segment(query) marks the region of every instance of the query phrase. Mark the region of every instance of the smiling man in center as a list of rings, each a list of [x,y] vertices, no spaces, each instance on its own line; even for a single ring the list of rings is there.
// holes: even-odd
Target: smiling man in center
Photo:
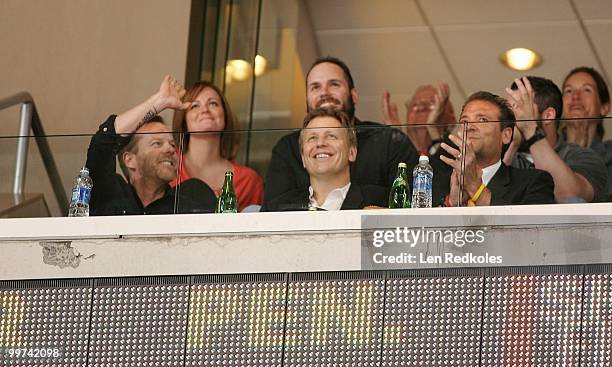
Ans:
[[[344,112],[327,108],[319,108],[309,112],[304,121],[303,128],[300,133],[299,142],[302,161],[309,176],[309,186],[292,190],[270,201],[263,209],[269,211],[304,210],[306,209],[327,210],[361,209],[367,206],[385,206],[387,195],[386,189],[381,186],[351,183],[350,166],[357,156],[357,138],[353,123]]]

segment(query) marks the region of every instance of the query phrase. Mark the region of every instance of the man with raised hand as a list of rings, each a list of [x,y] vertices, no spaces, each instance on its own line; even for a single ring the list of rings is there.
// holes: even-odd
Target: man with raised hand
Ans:
[[[561,91],[551,80],[534,76],[529,76],[515,80],[511,87],[507,88],[508,100],[517,119],[515,127],[513,141],[504,157],[504,162],[509,165],[529,168],[533,167],[546,171],[551,174],[555,183],[555,200],[560,203],[571,202],[596,202],[604,200],[607,189],[607,177],[605,164],[598,154],[589,149],[565,142],[557,133],[559,119],[563,112],[563,104]]]
[[[111,115],[100,127],[98,131],[92,138],[89,146],[86,165],[89,169],[93,183],[92,196],[90,205],[92,215],[154,214],[170,214],[176,212],[206,212],[214,210],[215,200],[214,192],[204,183],[196,179],[179,187],[175,190],[170,188],[169,183],[177,177],[177,151],[173,135],[157,114],[166,109],[186,109],[190,104],[180,101],[186,90],[172,77],[165,76],[159,90],[144,102],[117,116]],[[116,174],[116,161],[117,155],[128,182]],[[180,192],[180,196],[176,198],[176,192]]]
[[[444,133],[450,125],[456,123],[452,104],[449,99],[450,90],[448,84],[444,82],[439,82],[437,86],[430,85],[426,85],[418,87],[411,98],[406,103],[407,116],[406,125],[401,125],[398,109],[396,104],[392,102],[389,92],[385,91],[383,95],[382,102],[383,122],[388,125],[392,125],[397,127],[405,133],[418,151],[420,155],[434,155],[442,140]]]

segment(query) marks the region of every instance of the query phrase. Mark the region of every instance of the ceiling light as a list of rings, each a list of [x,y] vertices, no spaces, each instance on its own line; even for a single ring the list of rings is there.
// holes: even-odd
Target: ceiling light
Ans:
[[[512,69],[517,70],[523,71],[532,69],[537,66],[541,63],[541,58],[538,54],[531,50],[526,48],[514,48],[504,52],[500,57],[501,62],[505,65]]]

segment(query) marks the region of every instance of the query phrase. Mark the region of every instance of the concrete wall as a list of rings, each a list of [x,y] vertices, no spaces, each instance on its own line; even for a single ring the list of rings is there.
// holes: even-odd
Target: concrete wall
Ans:
[[[131,276],[340,271],[468,267],[592,264],[612,263],[612,203],[487,207],[381,210],[361,210],[318,212],[160,215],[111,217],[0,219],[0,280]],[[451,238],[429,236],[418,239],[411,235],[383,236],[384,244],[375,244],[373,232],[396,232],[404,227],[411,231],[440,230],[451,232]],[[401,263],[383,259],[404,254],[407,261]],[[462,235],[468,231],[482,231],[482,237]]]
[[[190,0],[52,0],[1,0],[0,5],[0,66],[0,98],[22,91],[29,91],[34,97],[47,134],[92,134],[108,114],[121,112],[144,99],[156,90],[164,74],[169,73],[182,81],[185,73],[190,5]],[[89,136],[52,138],[51,145],[66,188],[84,162]],[[14,165],[15,139],[0,138],[0,192],[7,192],[11,189]],[[48,192],[49,184],[36,148],[31,144],[25,191],[34,192]],[[19,108],[0,111],[0,137],[17,135]],[[55,199],[47,194],[47,201],[55,209]]]

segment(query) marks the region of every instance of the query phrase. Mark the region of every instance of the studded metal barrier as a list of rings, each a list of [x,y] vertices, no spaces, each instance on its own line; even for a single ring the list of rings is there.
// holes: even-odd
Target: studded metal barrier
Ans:
[[[433,269],[426,270],[288,274],[271,274],[22,281],[0,281],[0,366],[348,366],[610,366],[612,345],[612,264],[505,268]]]

